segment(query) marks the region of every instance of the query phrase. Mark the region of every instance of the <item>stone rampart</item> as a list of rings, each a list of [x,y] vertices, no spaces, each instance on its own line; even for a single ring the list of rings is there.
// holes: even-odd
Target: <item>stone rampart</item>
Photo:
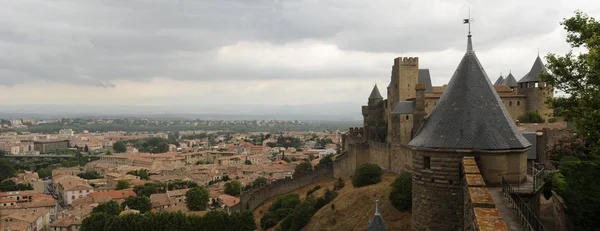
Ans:
[[[509,230],[496,207],[491,195],[476,164],[474,157],[469,156],[463,158],[462,165],[462,184],[464,199],[463,213],[464,219],[464,230],[467,231],[492,230]]]
[[[390,153],[391,147],[392,146],[387,143],[379,142],[369,142],[369,163],[371,163],[379,165],[384,171],[385,172],[391,172],[391,168]]]
[[[369,144],[365,143],[359,143],[355,144],[350,144],[347,151],[336,157],[333,163],[333,177],[338,178],[349,179],[352,175],[357,167],[364,163],[368,163],[369,159],[369,154],[370,150],[369,148]]]
[[[333,177],[333,165],[329,165],[327,166],[317,167],[312,171],[302,175],[298,175],[291,179],[283,179],[255,188],[243,193],[239,203],[230,210],[233,212],[244,210],[253,210],[263,203],[265,201],[271,198],[288,193],[305,186],[326,179]]]
[[[566,208],[567,208],[562,197],[560,197],[557,193],[553,191],[552,193],[553,209],[553,218],[555,230],[568,231],[572,230],[572,226],[570,222],[566,213]]]

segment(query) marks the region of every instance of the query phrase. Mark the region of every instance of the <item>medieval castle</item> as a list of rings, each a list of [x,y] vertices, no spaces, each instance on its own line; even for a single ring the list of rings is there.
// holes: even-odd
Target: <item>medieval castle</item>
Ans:
[[[414,230],[466,230],[463,194],[464,176],[463,157],[473,157],[487,186],[498,186],[505,180],[512,184],[527,182],[527,154],[532,145],[517,128],[515,121],[527,111],[536,111],[546,119],[552,114],[544,102],[549,97],[553,97],[553,88],[539,79],[538,74],[547,71],[538,55],[530,71],[517,82],[511,72],[506,78],[501,76],[493,85],[489,79],[473,50],[471,38],[469,33],[466,52],[449,83],[443,86],[432,86],[429,69],[419,69],[418,58],[414,57],[395,58],[391,74],[391,80],[387,88],[387,100],[382,97],[376,85],[369,96],[367,105],[361,107],[365,125],[361,128],[352,128],[343,138],[343,152],[334,163],[334,177],[350,177],[358,166],[365,163],[377,163],[384,171],[394,173],[413,172],[413,195],[412,226]]]

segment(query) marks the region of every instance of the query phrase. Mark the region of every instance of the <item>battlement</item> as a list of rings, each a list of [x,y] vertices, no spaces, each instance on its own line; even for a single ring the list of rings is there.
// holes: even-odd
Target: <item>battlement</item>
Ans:
[[[368,113],[368,106],[363,106],[361,107],[363,116],[366,116]]]
[[[349,134],[354,135],[360,134],[364,134],[364,128],[362,127],[350,127],[349,130]]]
[[[464,230],[508,230],[506,225],[496,206],[494,201],[485,183],[473,156],[465,156],[461,162],[463,176],[462,183],[464,199]]]
[[[398,57],[394,59],[394,65],[418,65],[418,57]]]

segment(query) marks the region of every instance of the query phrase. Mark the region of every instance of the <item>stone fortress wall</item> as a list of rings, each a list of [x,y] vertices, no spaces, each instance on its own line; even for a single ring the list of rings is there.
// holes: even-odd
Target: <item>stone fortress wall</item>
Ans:
[[[463,158],[461,164],[462,183],[463,207],[463,230],[467,231],[490,230],[508,230],[508,228],[500,215],[500,214],[485,183],[473,156],[468,156]]]
[[[333,165],[329,165],[327,166],[315,167],[314,170],[305,174],[294,176],[294,179],[283,179],[243,192],[240,198],[240,202],[230,210],[233,212],[238,212],[244,210],[249,210],[251,211],[255,209],[265,201],[271,198],[291,192],[297,189],[332,177],[333,175]]]

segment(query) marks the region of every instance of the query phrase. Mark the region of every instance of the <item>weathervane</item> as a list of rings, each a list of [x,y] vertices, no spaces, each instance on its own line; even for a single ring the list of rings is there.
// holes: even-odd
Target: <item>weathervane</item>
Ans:
[[[463,24],[469,24],[468,26],[469,32],[468,30],[468,35],[472,35],[471,34],[470,26],[473,21],[474,23],[474,18],[473,20],[470,16],[470,6],[469,9],[469,15],[468,13],[469,17],[467,19],[463,19]]]

